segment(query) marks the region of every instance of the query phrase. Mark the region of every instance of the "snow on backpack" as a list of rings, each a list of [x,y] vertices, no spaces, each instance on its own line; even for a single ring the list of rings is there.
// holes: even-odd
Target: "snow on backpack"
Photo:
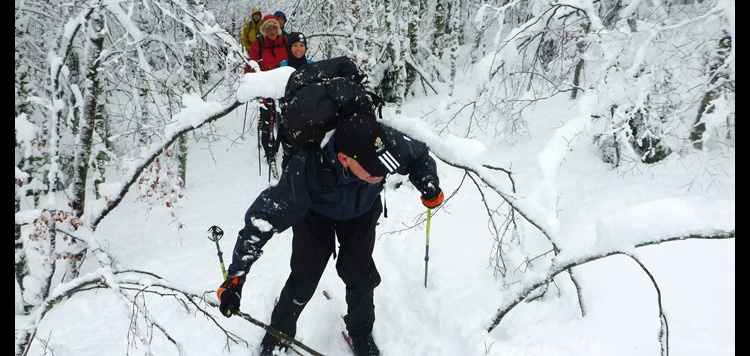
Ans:
[[[305,65],[291,74],[287,82],[284,96],[280,101],[283,112],[281,124],[283,133],[291,145],[297,147],[308,145],[319,145],[327,132],[335,128],[340,121],[349,119],[356,115],[370,117],[376,121],[376,110],[380,110],[383,102],[376,94],[366,90],[363,83],[367,77],[350,58],[343,56],[319,61]]]

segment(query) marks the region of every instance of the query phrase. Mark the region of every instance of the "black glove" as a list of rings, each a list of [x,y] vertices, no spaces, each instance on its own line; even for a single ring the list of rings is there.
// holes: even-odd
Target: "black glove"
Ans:
[[[444,198],[444,194],[436,182],[432,177],[427,177],[422,180],[421,199],[423,205],[429,208],[436,208],[443,202]]]
[[[239,312],[242,287],[245,281],[245,277],[232,277],[230,276],[223,282],[217,291],[217,296],[221,302],[219,307],[221,314],[228,318],[234,313]]]

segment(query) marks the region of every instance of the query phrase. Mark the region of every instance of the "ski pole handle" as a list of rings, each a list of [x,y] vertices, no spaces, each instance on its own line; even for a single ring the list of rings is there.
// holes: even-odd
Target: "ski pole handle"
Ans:
[[[224,234],[223,230],[219,226],[213,225],[208,229],[207,233],[210,240],[214,241],[216,246],[222,272],[223,278],[226,279],[227,275],[226,270],[223,259],[223,254],[220,249],[220,246],[218,242],[223,236]]]
[[[209,228],[207,232],[208,236],[209,239],[213,241],[217,241],[221,239],[224,235],[224,231],[219,227],[215,225],[214,225]]]

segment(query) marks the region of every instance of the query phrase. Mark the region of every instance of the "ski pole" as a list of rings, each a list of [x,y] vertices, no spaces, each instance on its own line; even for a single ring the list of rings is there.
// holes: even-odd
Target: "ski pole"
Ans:
[[[245,108],[244,116],[243,120],[242,135],[246,134],[245,133],[245,127],[247,115],[248,105],[248,104],[246,101]]]
[[[261,146],[261,133],[260,126],[261,122],[260,123],[260,117],[259,120],[257,128],[257,142],[258,158],[259,176],[263,175],[262,174],[261,163],[261,152],[260,154]]]
[[[222,255],[218,241],[222,238],[224,234],[223,230],[219,226],[213,225],[207,231],[209,239],[215,242],[218,253],[218,257],[220,262],[223,278],[226,279],[227,275]]]
[[[426,231],[426,245],[424,261],[425,261],[425,276],[424,283],[425,289],[427,286],[428,267],[429,255],[429,246],[430,238],[429,236],[430,232],[431,212],[431,208],[427,208]]]
[[[274,112],[270,112],[269,123],[269,136],[268,145],[271,152],[275,151],[273,148],[275,144],[274,129],[275,123],[275,106],[273,106]],[[268,182],[271,182],[272,171],[275,171],[275,154],[268,152],[267,157],[268,161],[267,162],[269,166],[268,178]],[[273,159],[270,158],[273,157]]]

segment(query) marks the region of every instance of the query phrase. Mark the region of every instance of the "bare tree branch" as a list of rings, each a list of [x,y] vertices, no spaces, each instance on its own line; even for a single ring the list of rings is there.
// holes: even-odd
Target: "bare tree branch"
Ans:
[[[619,254],[628,254],[623,250],[621,251],[613,251],[603,252],[592,255],[576,257],[575,259],[568,262],[562,262],[562,260],[557,260],[558,264],[555,266],[551,266],[546,274],[540,277],[534,277],[529,281],[525,281],[520,289],[514,293],[514,296],[505,301],[498,310],[486,330],[490,333],[501,322],[505,315],[537,288],[552,281],[555,276],[572,268],[590,262],[614,255]],[[718,231],[710,235],[692,235],[661,238],[636,244],[634,248],[652,245],[656,245],[665,242],[692,239],[726,239],[735,238],[735,231]]]

